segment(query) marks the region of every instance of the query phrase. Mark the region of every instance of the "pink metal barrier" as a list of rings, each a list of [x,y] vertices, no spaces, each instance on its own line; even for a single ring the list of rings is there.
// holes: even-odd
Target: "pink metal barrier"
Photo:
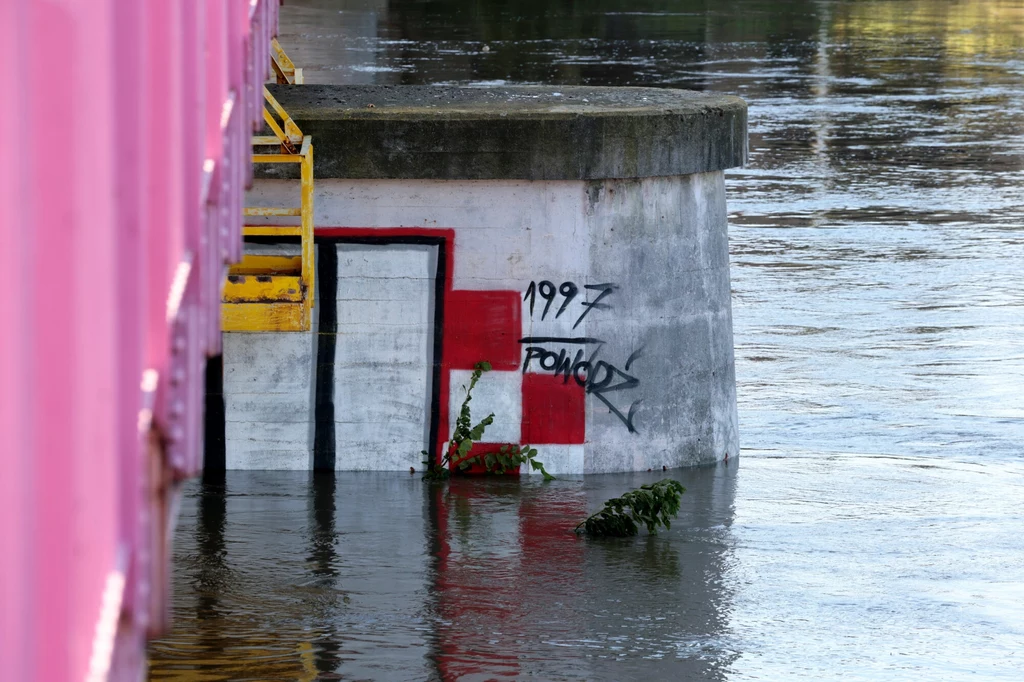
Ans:
[[[242,192],[251,175],[249,136],[262,122],[261,86],[267,75],[270,40],[276,30],[278,0],[1,0],[0,5],[0,52],[8,74],[0,126],[6,137],[0,157],[0,279],[0,615],[0,678],[20,681],[139,680],[145,671],[144,641],[166,627],[168,616],[167,546],[178,482],[200,471],[205,357],[219,352],[220,299],[226,263],[240,258]]]

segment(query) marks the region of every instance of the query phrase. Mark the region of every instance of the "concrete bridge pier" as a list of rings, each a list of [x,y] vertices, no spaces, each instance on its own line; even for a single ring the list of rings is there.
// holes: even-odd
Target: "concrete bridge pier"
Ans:
[[[274,94],[316,146],[315,224],[317,295],[310,332],[226,333],[224,346],[225,466],[230,469],[421,470],[421,449],[437,456],[454,423],[473,364],[486,360],[493,365],[474,391],[473,417],[496,416],[477,453],[509,443],[534,444],[549,471],[558,475],[710,464],[738,451],[724,169],[743,164],[747,151],[746,105],[738,98],[676,90],[636,88],[542,87],[306,86],[277,86]],[[258,180],[247,204],[273,206],[295,192],[295,177],[267,174]],[[294,250],[286,241],[263,239],[249,249]]]

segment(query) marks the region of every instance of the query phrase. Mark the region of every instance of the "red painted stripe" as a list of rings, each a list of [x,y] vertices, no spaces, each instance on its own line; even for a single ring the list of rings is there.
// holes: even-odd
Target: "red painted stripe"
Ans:
[[[488,443],[478,442],[473,444],[468,455],[453,461],[451,467],[454,470],[461,461],[473,457],[500,452],[500,449],[511,444],[505,443]],[[460,473],[471,475],[479,475],[487,473],[486,467],[481,463],[472,463],[469,468]],[[505,475],[519,475],[519,470],[507,472]]]
[[[585,388],[572,378],[567,379],[561,375],[529,372],[523,375],[522,394],[523,408],[522,439],[531,445],[544,444],[583,444],[585,440]]]
[[[494,370],[515,370],[519,368],[521,353],[518,341],[522,331],[520,294],[516,291],[499,290],[481,291],[457,290],[451,292],[445,312],[445,343],[450,365],[454,369],[472,369],[481,361],[490,362]]]

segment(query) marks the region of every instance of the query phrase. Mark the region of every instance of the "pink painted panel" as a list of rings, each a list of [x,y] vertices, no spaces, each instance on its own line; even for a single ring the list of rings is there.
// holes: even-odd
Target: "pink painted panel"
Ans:
[[[5,247],[0,253],[0,316],[9,332],[0,336],[0,579],[0,667],[5,678],[24,680],[139,680],[144,670],[144,640],[166,620],[166,517],[173,482],[200,469],[204,358],[219,350],[220,291],[225,264],[240,257],[241,202],[250,171],[248,137],[260,120],[260,86],[267,75],[269,40],[276,27],[277,0],[184,0],[178,3],[140,3],[135,0],[0,1],[0,59],[22,66],[9,74],[14,97],[0,111],[0,127],[33,142],[20,153],[0,155],[0,219]]]
[[[146,242],[148,234],[143,222],[146,199],[148,145],[143,135],[143,118],[150,105],[144,79],[148,66],[142,42],[146,5],[128,0],[115,0],[113,58],[121,66],[113,92],[116,141],[112,150],[116,214],[114,248],[114,311],[116,330],[116,414],[139,414],[142,394],[139,389],[144,356],[145,291],[141,285],[148,268]],[[145,471],[139,456],[120,458],[118,474],[118,548],[136,548],[142,544],[142,493]],[[130,551],[125,557],[126,584],[121,606],[134,622],[146,623],[144,592],[148,586],[146,557]],[[139,452],[139,432],[137,424],[117,419],[117,453]],[[130,657],[131,647],[119,647],[121,656]],[[125,639],[139,635],[133,630],[124,632]]]
[[[33,560],[27,554],[32,545],[34,525],[30,516],[35,480],[35,468],[31,459],[23,455],[34,451],[33,433],[25,403],[33,399],[28,389],[33,376],[32,334],[9,331],[30,325],[35,293],[23,285],[32,278],[28,260],[35,240],[32,232],[21,229],[20,223],[33,207],[28,190],[27,159],[23,154],[0,154],[0,236],[7,248],[0,249],[0,319],[4,320],[7,331],[0,334],[0,605],[0,665],[12,679],[33,679],[33,659],[27,655],[36,626],[31,596],[38,590],[32,570]],[[25,57],[28,13],[21,3],[0,2],[0,59],[9,64]],[[17,130],[29,135],[32,130],[28,118],[28,98],[16,97],[0,108],[0,130]],[[14,69],[9,75],[12,92],[27,92],[29,77],[23,69]],[[25,293],[15,297],[11,292]]]

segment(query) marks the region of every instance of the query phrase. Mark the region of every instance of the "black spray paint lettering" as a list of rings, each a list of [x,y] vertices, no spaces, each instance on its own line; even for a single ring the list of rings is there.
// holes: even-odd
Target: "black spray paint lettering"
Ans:
[[[640,357],[642,348],[632,353],[626,361],[624,370],[603,360],[597,360],[597,356],[603,343],[600,339],[584,337],[525,337],[519,342],[526,345],[523,373],[527,372],[535,358],[541,369],[562,376],[565,383],[572,379],[589,394],[593,395],[624,423],[630,433],[637,433],[634,423],[634,416],[643,399],[633,400],[625,414],[604,394],[637,388],[641,381],[628,373],[632,363]],[[574,354],[564,348],[554,351],[539,345],[529,345],[538,343],[575,344],[595,344],[599,347],[587,359],[584,349],[577,349]]]
[[[561,295],[563,299],[554,316],[556,320],[565,312],[569,305],[579,295],[579,288],[574,282],[564,282],[556,288],[553,282],[547,280],[538,281],[531,281],[524,295],[524,302],[529,300],[530,316],[535,316],[538,295],[545,302],[541,314],[541,321],[546,318],[557,296]],[[585,290],[599,292],[593,301],[579,301],[585,307],[573,325],[574,330],[592,309],[607,309],[612,306],[601,301],[617,290],[619,285],[611,283],[583,285]]]

